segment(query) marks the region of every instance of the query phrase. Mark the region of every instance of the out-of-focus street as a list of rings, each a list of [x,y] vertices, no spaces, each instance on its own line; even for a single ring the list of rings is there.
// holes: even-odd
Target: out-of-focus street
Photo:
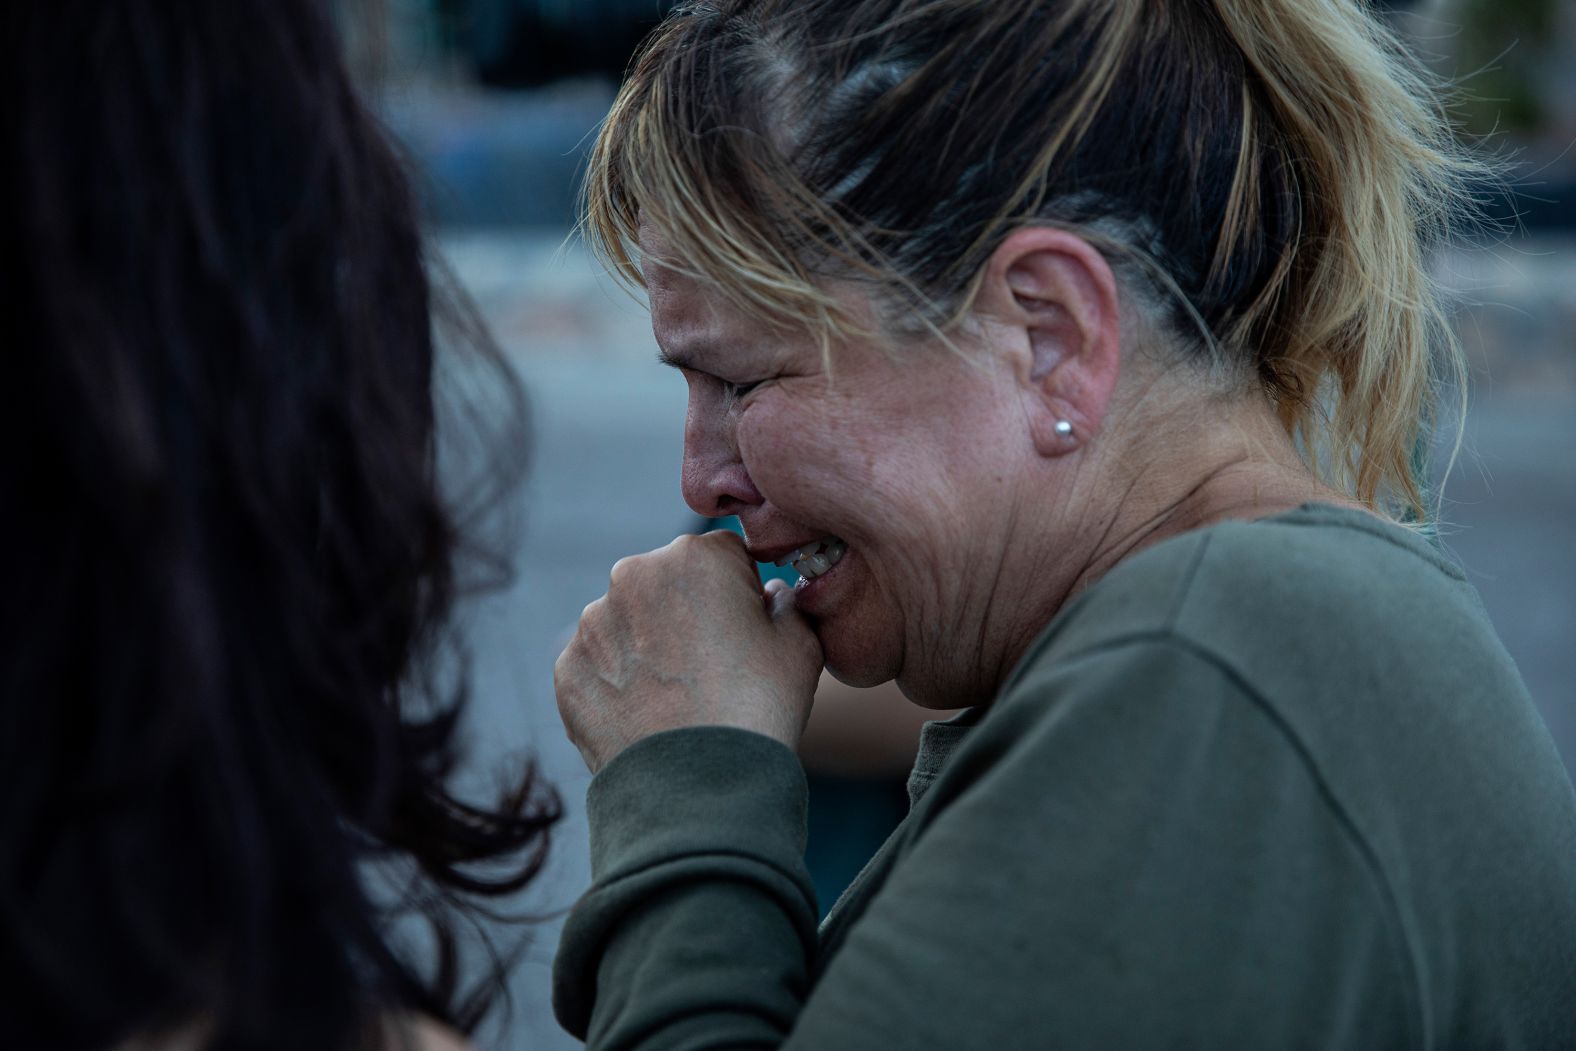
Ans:
[[[565,804],[566,819],[555,832],[548,867],[518,907],[543,918],[531,931],[529,948],[510,978],[515,1010],[506,1031],[497,1017],[478,1039],[483,1047],[577,1047],[554,1023],[547,999],[550,967],[562,916],[590,881],[583,802],[590,776],[559,722],[552,686],[552,663],[584,606],[605,592],[610,567],[618,558],[662,545],[687,528],[691,518],[677,491],[685,387],[678,373],[658,365],[644,309],[604,277],[581,249],[563,245],[563,233],[518,232],[451,234],[442,244],[457,274],[479,303],[529,391],[533,434],[532,463],[514,552],[514,578],[508,589],[474,600],[465,612],[467,637],[473,650],[473,691],[469,713],[470,773],[483,776],[533,753]]]
[[[1475,368],[1462,456],[1445,486],[1443,538],[1478,590],[1552,731],[1569,769],[1576,769],[1576,241],[1549,236],[1460,253],[1444,261],[1441,274],[1466,303],[1458,326]]]

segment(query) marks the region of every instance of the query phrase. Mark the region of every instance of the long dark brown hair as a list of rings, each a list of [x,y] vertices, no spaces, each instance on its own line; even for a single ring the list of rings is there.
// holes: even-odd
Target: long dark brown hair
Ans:
[[[335,1049],[372,1044],[389,1016],[418,1011],[468,1027],[497,982],[464,982],[456,966],[418,967],[390,948],[390,914],[411,909],[429,920],[447,962],[454,919],[476,899],[517,890],[539,869],[558,803],[527,771],[495,807],[462,802],[447,787],[464,676],[437,672],[464,533],[435,476],[434,321],[437,317],[411,192],[394,152],[347,80],[325,5],[309,0],[54,0],[10,6],[5,43],[6,167],[1,205],[8,284],[0,421],[0,975],[0,1032],[9,1047],[104,1050],[130,1038],[196,1026],[213,1049]],[[518,409],[521,392],[474,327],[464,351],[491,368],[492,388]],[[375,906],[364,880],[380,864],[392,893]]]

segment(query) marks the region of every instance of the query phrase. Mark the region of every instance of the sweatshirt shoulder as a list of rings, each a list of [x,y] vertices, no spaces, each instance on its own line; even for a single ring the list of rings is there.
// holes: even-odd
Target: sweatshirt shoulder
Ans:
[[[1036,642],[1018,670],[1124,641],[1160,636],[1192,643],[1229,661],[1243,651],[1284,656],[1297,647],[1324,654],[1333,647],[1354,656],[1366,646],[1390,645],[1417,651],[1466,641],[1496,663],[1504,657],[1477,596],[1458,567],[1420,536],[1358,511],[1312,505],[1272,518],[1248,522],[1226,522],[1168,540],[1127,559],[1065,609]]]

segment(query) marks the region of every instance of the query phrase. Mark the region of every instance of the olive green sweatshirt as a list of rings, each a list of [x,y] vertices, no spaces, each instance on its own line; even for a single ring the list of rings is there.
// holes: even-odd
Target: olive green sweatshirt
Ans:
[[[801,856],[805,832],[803,774],[791,750],[761,735],[719,727],[671,731],[640,741],[606,766],[589,788],[594,884],[567,921],[554,973],[558,1019],[593,1048],[1141,1048],[1576,1048],[1576,793],[1518,675],[1459,570],[1422,540],[1361,513],[1312,504],[1269,520],[1222,524],[1170,540],[1128,559],[1062,611],[1037,640],[989,707],[925,729],[905,820],[821,926]]]

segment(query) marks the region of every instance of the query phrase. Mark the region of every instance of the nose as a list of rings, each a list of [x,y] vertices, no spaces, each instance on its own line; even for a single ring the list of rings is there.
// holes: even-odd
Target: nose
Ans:
[[[732,414],[706,392],[698,390],[692,384],[686,417],[681,485],[683,496],[689,507],[698,514],[710,519],[738,515],[741,510],[764,502],[739,457]]]

